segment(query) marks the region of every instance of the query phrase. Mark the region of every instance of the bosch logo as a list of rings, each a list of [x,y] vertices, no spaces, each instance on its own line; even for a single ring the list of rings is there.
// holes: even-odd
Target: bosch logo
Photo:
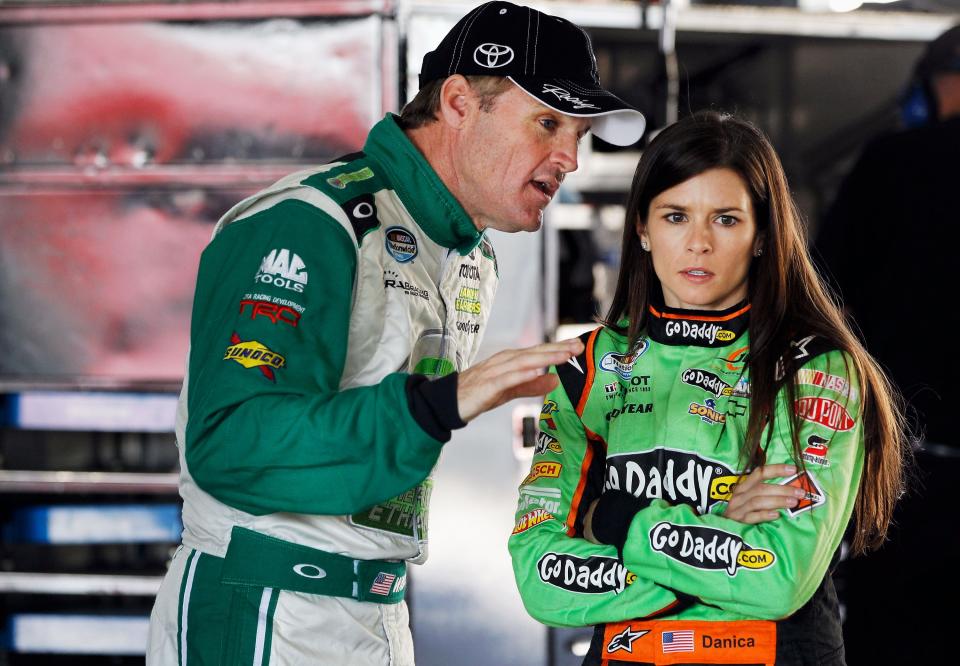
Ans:
[[[514,57],[514,51],[510,47],[493,43],[483,43],[476,48],[473,55],[474,60],[478,65],[488,68],[498,68],[506,65],[513,61]]]

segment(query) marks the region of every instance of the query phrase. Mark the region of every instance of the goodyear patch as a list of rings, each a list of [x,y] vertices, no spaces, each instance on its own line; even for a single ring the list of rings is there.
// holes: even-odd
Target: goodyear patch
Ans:
[[[529,474],[523,481],[521,485],[527,485],[540,478],[558,478],[562,470],[563,465],[561,463],[549,462],[538,462],[533,465]]]
[[[752,548],[737,535],[715,528],[701,526],[679,525],[667,522],[659,522],[649,532],[650,543],[653,550],[660,552],[686,565],[703,570],[723,570],[731,577],[735,576],[739,569],[756,570],[764,569],[774,564],[776,557],[773,552],[763,549]]]
[[[353,172],[343,173],[327,179],[327,183],[338,189],[345,189],[349,183],[362,181],[370,179],[374,177],[374,173],[368,166]]]
[[[547,521],[554,520],[554,516],[546,510],[538,508],[522,516],[517,522],[511,534],[518,534]]]
[[[276,381],[274,370],[285,367],[287,361],[282,355],[271,350],[260,342],[254,340],[246,341],[241,340],[235,332],[231,337],[231,344],[227,348],[222,360],[233,360],[245,368],[258,368],[263,375],[271,381]]]

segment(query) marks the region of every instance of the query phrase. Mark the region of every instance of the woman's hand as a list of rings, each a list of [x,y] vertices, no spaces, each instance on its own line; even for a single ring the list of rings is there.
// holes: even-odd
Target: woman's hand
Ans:
[[[804,494],[803,490],[790,486],[786,486],[767,482],[771,479],[790,476],[796,473],[796,467],[792,465],[778,464],[758,467],[736,485],[723,515],[727,518],[746,524],[755,524],[773,520],[779,517],[779,510],[796,506],[799,500]]]

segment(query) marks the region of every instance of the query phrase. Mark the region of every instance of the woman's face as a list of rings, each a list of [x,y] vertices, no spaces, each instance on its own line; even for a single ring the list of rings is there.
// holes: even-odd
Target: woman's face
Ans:
[[[717,168],[706,171],[662,192],[651,201],[646,218],[646,224],[638,223],[639,237],[648,244],[656,274],[661,282],[665,304],[674,308],[709,310],[722,310],[746,298],[749,265],[754,251],[758,246],[753,207],[747,186],[739,174],[729,168]]]

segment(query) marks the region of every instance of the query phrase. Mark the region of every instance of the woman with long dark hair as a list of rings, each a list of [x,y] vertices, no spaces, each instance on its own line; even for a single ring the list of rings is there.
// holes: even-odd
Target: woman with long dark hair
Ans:
[[[529,613],[544,623],[559,626],[597,626],[586,663],[844,664],[844,653],[837,599],[830,572],[838,561],[842,536],[852,517],[851,552],[858,555],[882,543],[903,481],[904,459],[909,455],[899,401],[887,379],[851,331],[809,260],[804,230],[779,161],[769,141],[752,124],[714,112],[700,112],[665,129],[644,152],[636,171],[628,202],[619,277],[611,307],[601,327],[584,336],[585,352],[573,363],[556,368],[562,384],[546,398],[531,472],[521,484],[517,521],[510,543],[518,586]]]

